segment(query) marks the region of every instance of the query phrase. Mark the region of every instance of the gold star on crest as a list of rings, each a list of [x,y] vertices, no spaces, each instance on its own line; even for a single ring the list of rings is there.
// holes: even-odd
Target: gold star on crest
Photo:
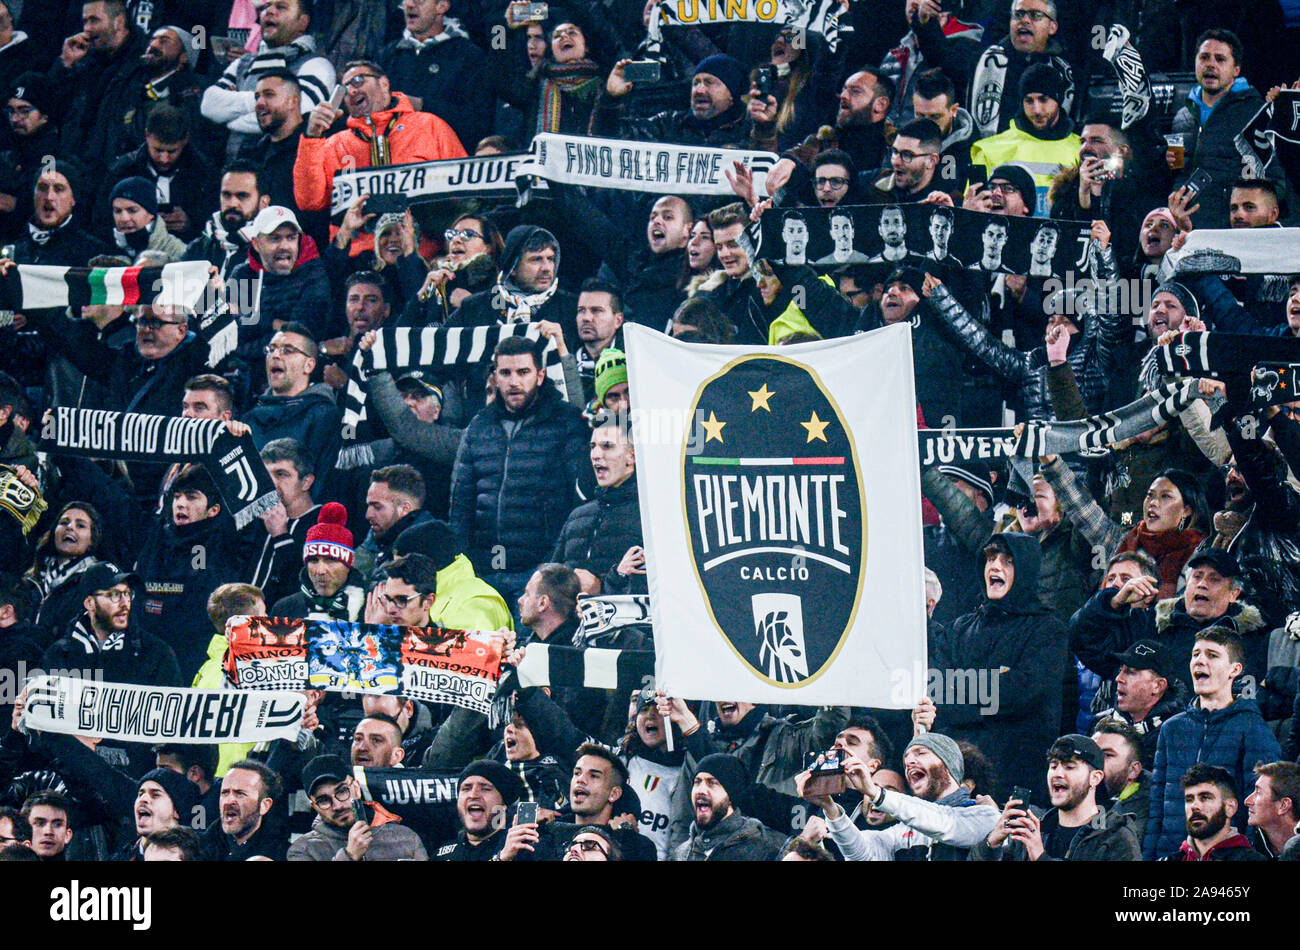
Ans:
[[[798,423],[808,431],[807,442],[811,443],[812,441],[817,440],[828,442],[825,433],[825,428],[831,423],[819,419],[814,410],[809,421]]]
[[[750,391],[747,393],[752,399],[752,403],[751,412],[762,408],[770,413],[771,409],[768,403],[774,393],[768,390],[765,382],[758,391]]]
[[[702,420],[701,424],[707,433],[705,441],[707,442],[716,438],[720,443],[723,442],[722,435],[722,429],[727,423],[716,419],[715,413],[711,410],[709,420]]]

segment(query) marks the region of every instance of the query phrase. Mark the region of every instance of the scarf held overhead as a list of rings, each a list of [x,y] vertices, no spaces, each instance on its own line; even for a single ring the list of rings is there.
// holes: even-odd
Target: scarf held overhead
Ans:
[[[656,44],[662,42],[662,27],[699,26],[729,23],[766,23],[821,34],[832,53],[836,51],[841,33],[853,33],[852,23],[840,23],[840,17],[844,9],[839,0],[730,0],[660,0],[651,13],[647,29],[648,38]]]
[[[228,690],[175,688],[103,682],[64,677],[43,676],[29,680],[23,720],[27,727],[36,731],[114,739],[127,742],[204,744],[215,743],[249,743],[298,738],[305,700],[299,693],[284,691],[239,692]]]
[[[160,267],[124,267],[92,268],[43,265],[19,265],[10,269],[0,280],[0,297],[4,307],[18,311],[48,308],[82,307],[88,305],[131,306],[162,305],[185,311],[192,310],[203,295],[208,283],[208,265],[206,261],[171,263]]]
[[[41,438],[50,454],[141,462],[201,462],[212,477],[239,530],[278,504],[279,496],[261,460],[251,433],[238,438],[228,433],[224,421],[101,410],[55,406],[42,428]]]
[[[775,153],[751,150],[666,144],[549,133],[540,133],[533,138],[529,161],[519,166],[516,175],[522,203],[526,199],[531,177],[565,184],[674,195],[711,195],[728,196],[734,194],[725,174],[738,161],[753,172],[755,191],[761,194],[769,171],[780,158]]]
[[[528,161],[529,155],[522,153],[393,165],[385,167],[338,171],[333,180],[331,215],[343,214],[361,195],[402,195],[414,204],[446,197],[515,197],[516,191],[515,182],[519,167]],[[543,189],[547,186],[544,182],[536,186]]]
[[[424,701],[451,704],[486,714],[496,687],[506,637],[502,633],[452,630],[436,625],[427,627],[237,616],[227,622],[228,649],[224,667],[229,682],[241,689],[318,689],[333,692],[353,691],[379,695],[401,695]]]
[[[465,370],[489,360],[498,342],[507,336],[523,336],[533,340],[542,338],[538,324],[512,323],[497,326],[453,328],[381,328],[371,350],[357,350],[348,369],[349,380],[343,396],[342,424],[345,439],[353,437],[358,424],[366,419],[367,380],[372,372],[388,371],[397,379],[407,371],[419,368],[430,368],[446,373]],[[553,380],[564,395],[564,385],[558,349],[554,341],[548,339],[541,358],[549,380]]]

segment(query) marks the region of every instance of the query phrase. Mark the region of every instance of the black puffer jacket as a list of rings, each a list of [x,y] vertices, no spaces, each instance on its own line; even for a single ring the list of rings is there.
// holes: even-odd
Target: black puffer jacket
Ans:
[[[586,569],[601,579],[612,573],[630,547],[643,544],[636,479],[635,474],[622,484],[606,489],[599,489],[595,498],[573,510],[564,524],[550,560],[576,569]]]
[[[1020,387],[1026,418],[1030,420],[1052,419],[1047,377],[1048,362],[1045,345],[1026,352],[1004,345],[979,321],[971,316],[947,287],[942,285],[935,289],[930,299],[931,309],[952,328],[964,349],[991,368],[999,376]],[[1110,375],[1114,368],[1114,342],[1108,332],[1102,332],[1102,326],[1095,314],[1084,314],[1084,329],[1072,339],[1067,358],[1080,384],[1089,412],[1100,411]]]
[[[1263,104],[1263,96],[1243,80],[1239,78],[1231,90],[1216,103],[1203,125],[1199,101],[1192,96],[1199,93],[1199,86],[1195,86],[1183,107],[1174,116],[1170,131],[1188,136],[1187,160],[1184,169],[1177,174],[1173,184],[1176,189],[1185,184],[1196,169],[1208,172],[1212,180],[1198,195],[1199,210],[1191,217],[1196,228],[1227,228],[1230,185],[1241,175],[1242,159],[1234,140]]]
[[[450,512],[453,531],[480,575],[492,571],[529,571],[549,556],[575,501],[575,486],[581,467],[586,463],[588,431],[578,410],[561,401],[557,391],[547,385],[529,408],[517,414],[507,412],[500,401],[495,401],[470,420],[453,468]]]
[[[1069,861],[1141,861],[1141,836],[1144,830],[1138,824],[1133,814],[1100,807],[1098,812],[1088,824],[1077,831],[1062,860]],[[991,848],[985,840],[969,852],[968,861],[1029,861],[1025,846],[1017,841],[1008,840],[1001,848]],[[1053,808],[1040,816],[1043,839],[1059,827],[1059,809]],[[1059,860],[1044,853],[1040,860]]]
[[[747,148],[749,142],[751,124],[744,105],[737,103],[717,117],[707,120],[698,120],[689,109],[665,111],[647,118],[619,116],[619,101],[602,92],[598,97],[591,118],[590,135],[661,143],[716,147]]]
[[[1010,590],[1000,600],[987,599],[974,611],[954,621],[932,666],[940,670],[979,671],[982,677],[999,673],[994,694],[991,683],[983,687],[988,703],[967,694],[963,703],[951,702],[956,696],[941,696],[936,727],[946,735],[976,744],[999,768],[1001,786],[995,796],[1001,801],[1012,784],[1037,789],[1043,785],[1043,753],[1058,736],[1062,696],[1063,671],[1067,660],[1065,627],[1042,603],[1038,594],[1041,559],[1039,541],[1026,534],[1008,532],[995,536],[1009,546],[1015,571]]]

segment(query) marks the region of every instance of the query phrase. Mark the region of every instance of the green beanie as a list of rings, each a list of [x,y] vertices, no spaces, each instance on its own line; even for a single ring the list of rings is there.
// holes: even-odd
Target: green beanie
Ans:
[[[602,405],[608,392],[612,387],[621,383],[626,383],[628,379],[626,357],[622,351],[614,348],[606,348],[597,359],[595,370],[595,391],[597,404]]]

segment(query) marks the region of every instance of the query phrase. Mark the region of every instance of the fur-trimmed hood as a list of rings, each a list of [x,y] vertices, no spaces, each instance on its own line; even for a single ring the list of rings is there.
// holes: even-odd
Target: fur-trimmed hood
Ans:
[[[1230,626],[1239,634],[1243,635],[1256,632],[1264,628],[1264,619],[1258,608],[1239,599],[1229,606],[1228,612],[1213,623],[1205,623],[1203,627],[1216,626]],[[1185,610],[1182,596],[1160,600],[1155,607],[1156,629],[1162,633],[1166,630],[1178,619],[1183,623],[1199,624]]]

